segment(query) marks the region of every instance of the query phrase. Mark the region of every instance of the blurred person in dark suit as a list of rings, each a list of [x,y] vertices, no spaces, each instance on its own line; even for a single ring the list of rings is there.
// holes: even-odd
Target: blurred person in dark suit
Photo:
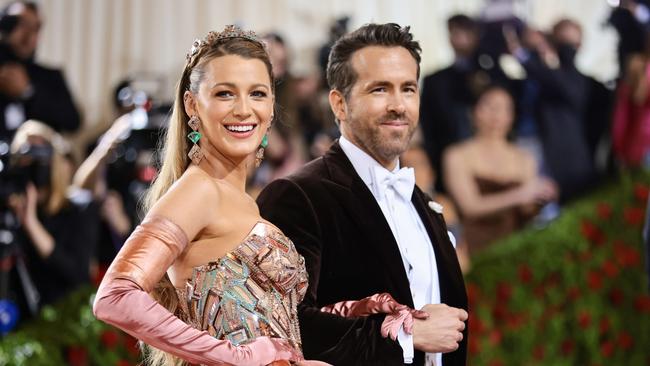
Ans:
[[[441,157],[444,150],[448,145],[470,137],[472,133],[470,114],[471,107],[475,102],[474,84],[476,79],[478,67],[475,53],[479,36],[478,24],[471,18],[463,14],[458,14],[449,18],[447,22],[450,44],[453,49],[455,57],[454,62],[445,68],[425,77],[422,84],[422,91],[420,109],[420,118],[424,141],[424,146],[436,172],[442,172],[441,165]],[[443,180],[437,180],[437,186],[440,190],[443,186]]]
[[[561,202],[573,198],[593,184],[595,176],[593,159],[588,142],[585,121],[590,99],[590,80],[576,68],[575,57],[582,41],[582,29],[578,23],[569,19],[562,19],[553,26],[550,42],[534,42],[529,50],[523,46],[514,30],[504,27],[504,32],[511,52],[526,70],[528,78],[536,82],[539,92],[535,105],[535,115],[537,134],[541,143],[543,152],[543,172],[558,183]]]
[[[44,67],[35,62],[34,58],[42,23],[36,3],[25,1],[11,1],[0,13],[0,139],[9,141],[19,126],[28,119],[36,119],[42,121],[57,131],[76,131],[80,125],[80,117],[61,72],[57,70]]]

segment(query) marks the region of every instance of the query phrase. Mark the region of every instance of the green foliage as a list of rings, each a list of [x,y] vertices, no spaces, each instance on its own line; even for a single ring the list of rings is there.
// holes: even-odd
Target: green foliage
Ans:
[[[650,343],[650,298],[644,263],[645,254],[642,236],[650,175],[643,173],[627,174],[590,196],[566,208],[560,218],[543,229],[530,228],[500,242],[474,258],[473,267],[466,279],[470,301],[470,365],[650,365],[650,357],[646,349]]]
[[[135,339],[96,319],[92,313],[91,306],[94,292],[93,288],[83,288],[56,305],[44,307],[38,317],[15,332],[8,335],[0,340],[0,366],[10,365],[15,366],[29,365],[40,366],[55,366],[66,365],[79,366],[83,365],[112,366],[125,366],[138,364],[139,352]]]

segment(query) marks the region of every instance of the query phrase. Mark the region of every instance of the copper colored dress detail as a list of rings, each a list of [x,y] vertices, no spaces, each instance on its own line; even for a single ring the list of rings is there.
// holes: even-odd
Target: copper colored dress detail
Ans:
[[[235,345],[244,344],[253,339],[262,336],[286,339],[300,353],[301,345],[297,314],[297,305],[304,297],[307,287],[307,277],[303,258],[297,252],[292,242],[276,228],[263,222],[258,222],[241,244],[219,260],[194,268],[192,277],[187,283],[185,289],[177,289],[181,304],[181,310],[191,326],[206,331],[215,338],[228,340]]]

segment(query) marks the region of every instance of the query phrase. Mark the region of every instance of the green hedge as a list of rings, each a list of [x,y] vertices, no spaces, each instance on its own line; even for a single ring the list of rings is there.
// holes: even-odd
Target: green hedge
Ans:
[[[91,307],[94,291],[91,287],[80,290],[54,306],[47,306],[43,308],[38,318],[28,323],[18,331],[0,339],[0,365],[24,366],[59,366],[63,365],[80,366],[88,365],[107,366],[126,366],[138,364],[140,357],[137,340],[97,320],[92,313]]]
[[[470,301],[470,365],[650,365],[650,298],[644,270],[644,255],[641,234],[650,180],[649,174],[625,175],[618,181],[564,210],[561,217],[544,230],[528,229],[493,246],[474,259],[472,271],[466,276]],[[133,365],[139,362],[139,352],[134,339],[96,320],[91,311],[92,289],[83,289],[56,306],[44,308],[39,318],[12,334],[2,339],[0,345],[0,365]]]
[[[565,209],[561,217],[542,230],[531,228],[505,239],[474,258],[472,270],[466,278],[470,305],[470,365],[650,365],[650,299],[644,261],[645,255],[642,234],[650,177],[647,173],[623,176],[603,189]]]

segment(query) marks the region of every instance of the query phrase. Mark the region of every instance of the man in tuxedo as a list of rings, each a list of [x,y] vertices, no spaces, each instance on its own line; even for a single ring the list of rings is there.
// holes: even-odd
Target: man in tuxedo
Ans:
[[[29,119],[39,120],[49,125],[58,131],[76,131],[80,124],[80,117],[60,71],[43,67],[35,62],[34,58],[41,26],[37,5],[33,2],[21,1],[12,1],[0,13],[0,140],[10,141],[17,128],[25,121]]]
[[[414,183],[413,169],[399,167],[399,155],[406,150],[417,125],[419,110],[419,92],[418,87],[420,48],[407,27],[390,24],[369,24],[339,39],[332,48],[327,69],[327,77],[330,87],[329,102],[339,124],[342,136],[324,156],[309,163],[293,175],[270,183],[257,198],[261,214],[284,231],[304,257],[309,277],[309,289],[298,309],[305,358],[323,360],[336,365],[366,365],[431,364],[448,366],[465,364],[467,337],[467,297],[458,261],[438,205],[427,197]],[[353,318],[345,318],[320,311],[323,306],[347,300],[357,300],[374,294],[389,292],[397,302],[430,313],[426,320],[416,320],[411,335],[401,330],[396,341],[379,334],[384,315]]]

